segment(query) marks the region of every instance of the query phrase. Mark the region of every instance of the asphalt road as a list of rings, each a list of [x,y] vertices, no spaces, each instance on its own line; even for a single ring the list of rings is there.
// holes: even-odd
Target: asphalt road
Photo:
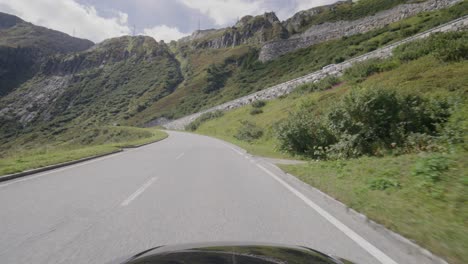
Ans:
[[[128,255],[159,245],[199,242],[226,241],[238,241],[282,243],[306,246],[360,263],[433,263],[429,258],[385,231],[368,223],[363,219],[348,211],[339,203],[329,199],[291,176],[284,174],[274,166],[261,159],[247,155],[241,150],[219,140],[197,135],[175,132],[170,132],[170,137],[160,142],[87,162],[6,182],[0,183],[0,263],[8,264],[35,263],[106,263],[121,256]]]

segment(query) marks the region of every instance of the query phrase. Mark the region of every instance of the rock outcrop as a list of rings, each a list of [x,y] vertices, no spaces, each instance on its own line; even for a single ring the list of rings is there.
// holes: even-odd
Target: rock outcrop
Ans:
[[[233,109],[250,104],[257,100],[271,100],[291,92],[297,87],[302,84],[310,82],[316,82],[330,75],[341,75],[344,71],[355,63],[375,58],[386,58],[392,55],[393,49],[402,44],[418,39],[427,37],[431,34],[437,32],[443,32],[463,30],[468,29],[468,15],[432,29],[374,51],[355,58],[351,59],[339,64],[335,64],[324,67],[323,69],[312,73],[260,91],[220,105],[211,108],[201,112],[197,113],[175,120],[165,123],[163,126],[168,129],[174,129],[183,130],[188,125],[202,115],[202,114],[219,110],[224,111]],[[164,120],[159,120],[158,124],[160,124]]]
[[[288,39],[272,41],[268,43],[264,44],[259,55],[259,59],[263,62],[274,59],[282,55],[292,51],[330,40],[366,32],[384,27],[389,24],[415,15],[421,12],[434,10],[448,7],[462,1],[460,0],[428,0],[422,3],[406,4],[400,5],[391,9],[383,11],[371,16],[351,21],[328,22],[323,24],[312,26],[304,32],[300,34],[293,35]]]
[[[288,37],[288,31],[283,26],[275,14],[272,12],[257,16],[246,16],[239,20],[234,27],[222,29],[201,30],[195,31],[192,35],[179,40],[179,44],[188,44],[193,47],[198,49],[211,48],[226,48],[245,44],[258,45],[273,40],[284,39]]]

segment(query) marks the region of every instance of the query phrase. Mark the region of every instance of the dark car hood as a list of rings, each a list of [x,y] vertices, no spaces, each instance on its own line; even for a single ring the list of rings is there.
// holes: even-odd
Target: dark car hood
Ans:
[[[204,243],[202,244],[191,244],[172,246],[162,246],[147,250],[136,255],[121,263],[130,264],[164,264],[168,263],[175,264],[179,263],[190,264],[205,264],[214,263],[227,264],[242,263],[265,264],[295,263],[326,264],[347,264],[352,262],[335,258],[305,247],[270,244],[228,243]]]

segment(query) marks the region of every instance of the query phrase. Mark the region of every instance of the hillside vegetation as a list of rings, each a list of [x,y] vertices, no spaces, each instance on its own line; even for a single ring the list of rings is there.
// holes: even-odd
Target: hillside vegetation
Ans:
[[[326,79],[319,83],[304,85],[288,96],[256,105],[248,106],[218,115],[197,125],[196,132],[217,137],[234,143],[257,155],[288,158],[294,157],[312,161],[304,165],[290,165],[281,167],[310,184],[328,193],[374,220],[405,236],[446,259],[451,263],[464,263],[468,257],[464,248],[468,232],[468,211],[465,205],[468,198],[467,171],[468,143],[468,97],[468,32],[436,34],[428,39],[407,44],[397,49],[389,60],[374,60],[355,65],[339,79]]]
[[[258,56],[258,49],[247,46],[240,46],[229,49],[216,49],[198,50],[182,49],[178,55],[186,81],[177,88],[174,94],[155,103],[152,107],[161,116],[169,118],[178,118],[237,98],[304,75],[319,69],[327,65],[340,62],[361,55],[410,36],[427,30],[454,19],[468,14],[468,1],[464,1],[450,8],[436,11],[422,13],[417,16],[391,24],[381,29],[365,33],[323,43],[283,55],[277,59],[263,63],[257,60]],[[224,84],[215,89],[206,90],[210,76],[208,72],[210,67],[216,67],[222,69],[217,76]]]
[[[0,152],[0,175],[4,175],[47,166],[80,159],[93,156],[116,152],[123,148],[134,147],[161,140],[167,137],[167,133],[155,129],[145,128],[123,127],[96,127],[91,129],[76,128],[76,131],[71,131],[56,137],[52,138],[39,137],[35,135],[25,138],[23,142],[17,142],[19,145],[12,146],[7,150]]]
[[[0,148],[8,147],[13,138],[33,133],[46,134],[59,134],[78,124],[85,126],[118,124],[136,126],[142,126],[159,118],[178,118],[303,75],[311,72],[331,63],[335,63],[374,50],[379,47],[407,37],[468,13],[468,2],[465,1],[450,8],[426,13],[389,25],[385,28],[320,44],[285,55],[275,60],[264,63],[258,61],[258,47],[250,42],[232,47],[199,49],[193,42],[180,42],[167,45],[147,37],[124,37],[108,40],[88,50],[70,54],[48,57],[39,69],[17,66],[24,70],[15,73],[15,78],[0,78],[11,87],[19,86],[12,90],[8,88],[0,101]],[[274,15],[269,13],[261,16],[244,18],[236,25],[237,30],[256,29],[268,35],[278,22]],[[0,51],[14,54],[15,62],[29,63],[30,54],[26,51],[11,50],[11,47],[0,45]],[[258,37],[241,34],[247,39]],[[42,43],[38,38],[34,43]]]

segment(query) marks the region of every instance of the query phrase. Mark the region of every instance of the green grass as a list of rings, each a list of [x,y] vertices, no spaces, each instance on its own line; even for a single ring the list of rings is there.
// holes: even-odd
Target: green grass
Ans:
[[[296,176],[303,181],[329,194],[350,207],[366,215],[371,219],[408,238],[434,253],[445,258],[449,263],[460,264],[468,262],[468,252],[466,248],[468,241],[468,208],[466,204],[468,200],[468,155],[465,151],[461,153],[446,155],[451,163],[449,170],[442,173],[440,181],[431,185],[421,177],[413,175],[415,164],[424,154],[418,155],[414,154],[395,157],[391,156],[382,158],[363,158],[345,161],[328,161],[312,162],[302,165],[280,165],[282,169]],[[395,183],[398,187],[389,187],[383,191],[374,187],[376,181],[383,181]]]
[[[71,161],[93,156],[115,152],[123,148],[140,146],[144,144],[158,141],[168,137],[167,133],[159,130],[146,128],[124,127],[108,127],[97,130],[97,132],[86,132],[81,136],[76,135],[75,139],[64,142],[58,140],[44,144],[36,144],[27,148],[23,146],[15,148],[11,148],[6,152],[1,155],[0,164],[0,175],[4,175]],[[88,144],[83,144],[81,140],[87,138],[90,140]]]
[[[384,158],[368,157],[352,160],[311,162],[307,164],[282,166],[283,169],[297,176],[305,182],[327,193],[379,223],[415,241],[422,246],[441,256],[451,263],[459,264],[468,262],[468,252],[465,247],[468,243],[468,208],[466,204],[468,200],[468,149],[466,142],[447,148],[448,154],[435,154],[444,156],[440,162],[447,162],[448,170],[432,172],[436,167],[420,160],[434,154],[426,153],[394,156],[390,152]],[[278,158],[297,158],[277,150],[278,142],[275,135],[275,123],[288,118],[289,113],[305,107],[318,116],[326,112],[328,108],[357,86],[370,89],[389,89],[404,94],[418,94],[423,96],[448,98],[461,106],[454,110],[453,117],[448,123],[452,128],[466,131],[466,97],[468,93],[468,61],[444,63],[431,56],[426,56],[407,63],[399,63],[396,68],[372,75],[359,83],[348,82],[324,91],[311,92],[303,91],[294,92],[285,98],[268,101],[261,114],[251,115],[252,106],[246,106],[227,112],[221,117],[207,121],[201,124],[196,132],[225,140],[237,145],[256,155]],[[234,138],[243,121],[248,121],[263,129],[264,135],[259,139],[248,143]]]
[[[278,141],[275,136],[274,125],[289,116],[287,115],[302,106],[311,106],[316,115],[320,115],[332,104],[348,93],[353,87],[354,83],[346,83],[329,90],[303,94],[298,92],[290,94],[286,98],[269,101],[266,106],[262,108],[263,113],[256,115],[251,115],[252,106],[246,106],[227,112],[221,117],[202,123],[195,132],[212,136],[234,143],[256,155],[280,158],[293,158],[290,154],[282,153],[277,150]],[[363,87],[395,90],[401,93],[417,93],[429,96],[438,96],[456,99],[465,97],[468,86],[468,75],[464,74],[468,71],[468,61],[453,63],[441,63],[430,55],[414,61],[402,64],[398,68],[371,76],[358,85]],[[241,121],[249,121],[264,129],[264,134],[261,138],[250,143],[238,140],[234,137],[241,126]]]

